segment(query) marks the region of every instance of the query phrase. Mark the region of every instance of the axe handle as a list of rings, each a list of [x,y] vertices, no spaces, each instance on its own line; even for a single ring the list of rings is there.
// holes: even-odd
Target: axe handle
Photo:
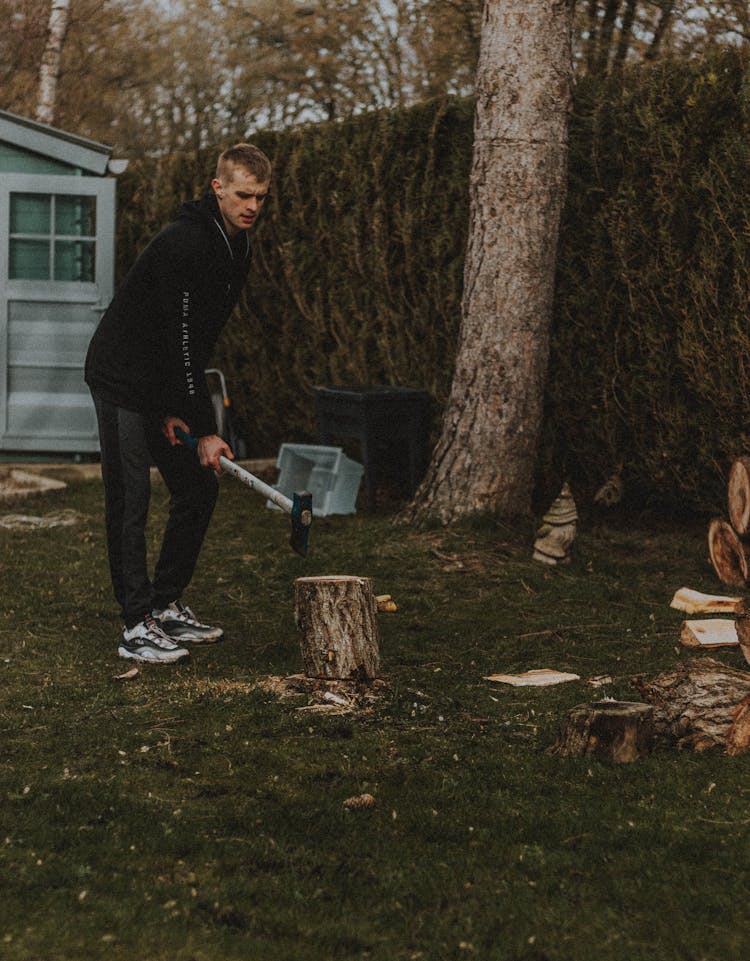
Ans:
[[[244,484],[270,500],[287,513],[291,514],[293,506],[293,501],[277,490],[264,482],[251,473],[240,466],[235,462],[224,456],[220,456],[219,461],[222,469],[233,475]],[[198,440],[178,427],[175,431],[175,435],[188,447],[193,450],[197,450]]]
[[[291,514],[293,505],[292,500],[251,473],[224,456],[220,456],[219,461],[223,470],[232,474],[244,484],[270,500],[287,513]]]

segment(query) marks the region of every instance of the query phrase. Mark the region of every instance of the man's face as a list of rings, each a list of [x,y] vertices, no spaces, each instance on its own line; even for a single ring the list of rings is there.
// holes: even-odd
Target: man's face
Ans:
[[[227,231],[231,237],[252,227],[267,195],[269,186],[268,182],[258,182],[257,178],[242,168],[234,166],[230,168],[231,176],[227,179],[213,179],[212,184]]]

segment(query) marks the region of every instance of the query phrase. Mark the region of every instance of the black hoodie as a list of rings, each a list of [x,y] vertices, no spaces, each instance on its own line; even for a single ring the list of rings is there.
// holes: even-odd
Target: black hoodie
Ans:
[[[200,200],[184,203],[176,220],[163,229],[141,253],[104,314],[89,346],[85,369],[86,382],[101,398],[124,408],[159,417],[171,415],[182,418],[196,437],[215,433],[217,428],[204,373],[214,346],[243,289],[250,261],[249,241],[245,231],[230,239],[226,233],[214,193],[205,194]]]

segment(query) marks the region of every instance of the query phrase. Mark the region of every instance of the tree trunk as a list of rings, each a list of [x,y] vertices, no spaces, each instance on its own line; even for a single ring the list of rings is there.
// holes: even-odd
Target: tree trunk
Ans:
[[[742,587],[746,585],[748,578],[748,546],[744,544],[730,524],[722,518],[715,517],[710,521],[708,531],[708,544],[710,560],[717,575],[722,582],[732,586]]]
[[[566,182],[567,120],[571,97],[571,8],[568,0],[486,0],[477,75],[468,249],[465,263],[462,320],[455,371],[440,438],[424,482],[402,516],[410,520],[436,518],[446,524],[466,513],[492,509],[507,517],[529,513],[547,366],[558,229]]]
[[[671,671],[667,671],[650,680],[641,675],[632,679],[643,697],[654,706],[654,723],[657,736],[677,742],[678,747],[702,751],[713,748],[720,748],[731,754],[746,753],[750,744],[750,719],[748,715],[748,702],[750,698],[750,671],[732,669],[711,658],[692,658]]]
[[[651,42],[644,56],[645,60],[654,60],[659,56],[663,39],[667,33],[673,18],[675,3],[671,0],[661,0],[657,5],[661,8],[661,12],[653,34]]]
[[[614,32],[619,9],[619,0],[605,0],[603,13],[599,31],[599,45],[596,68],[602,75],[606,74],[611,56],[611,50]]]
[[[376,677],[379,669],[379,657],[376,601],[369,578],[349,576],[298,577],[295,582],[295,621],[301,633],[301,646],[305,672],[308,677],[335,679],[368,680]]]
[[[653,708],[647,704],[632,702],[602,701],[597,703],[579,705],[571,710],[561,733],[551,752],[564,757],[581,757],[590,755],[620,763],[627,763],[649,754],[653,745]]]
[[[631,45],[637,5],[637,0],[626,0],[625,8],[622,18],[617,46],[615,52],[613,64],[613,69],[620,70],[625,64]]]
[[[41,63],[36,118],[41,123],[51,124],[54,120],[57,90],[64,40],[68,28],[70,0],[52,0],[48,25],[48,35]]]

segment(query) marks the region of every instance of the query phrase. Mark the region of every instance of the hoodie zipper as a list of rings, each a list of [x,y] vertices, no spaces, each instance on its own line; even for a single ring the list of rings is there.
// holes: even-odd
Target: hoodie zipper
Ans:
[[[216,218],[212,217],[213,221],[219,230],[228,248],[232,260],[234,260],[234,255],[231,243],[224,229]],[[246,257],[249,252],[249,238],[245,232],[246,246]]]

